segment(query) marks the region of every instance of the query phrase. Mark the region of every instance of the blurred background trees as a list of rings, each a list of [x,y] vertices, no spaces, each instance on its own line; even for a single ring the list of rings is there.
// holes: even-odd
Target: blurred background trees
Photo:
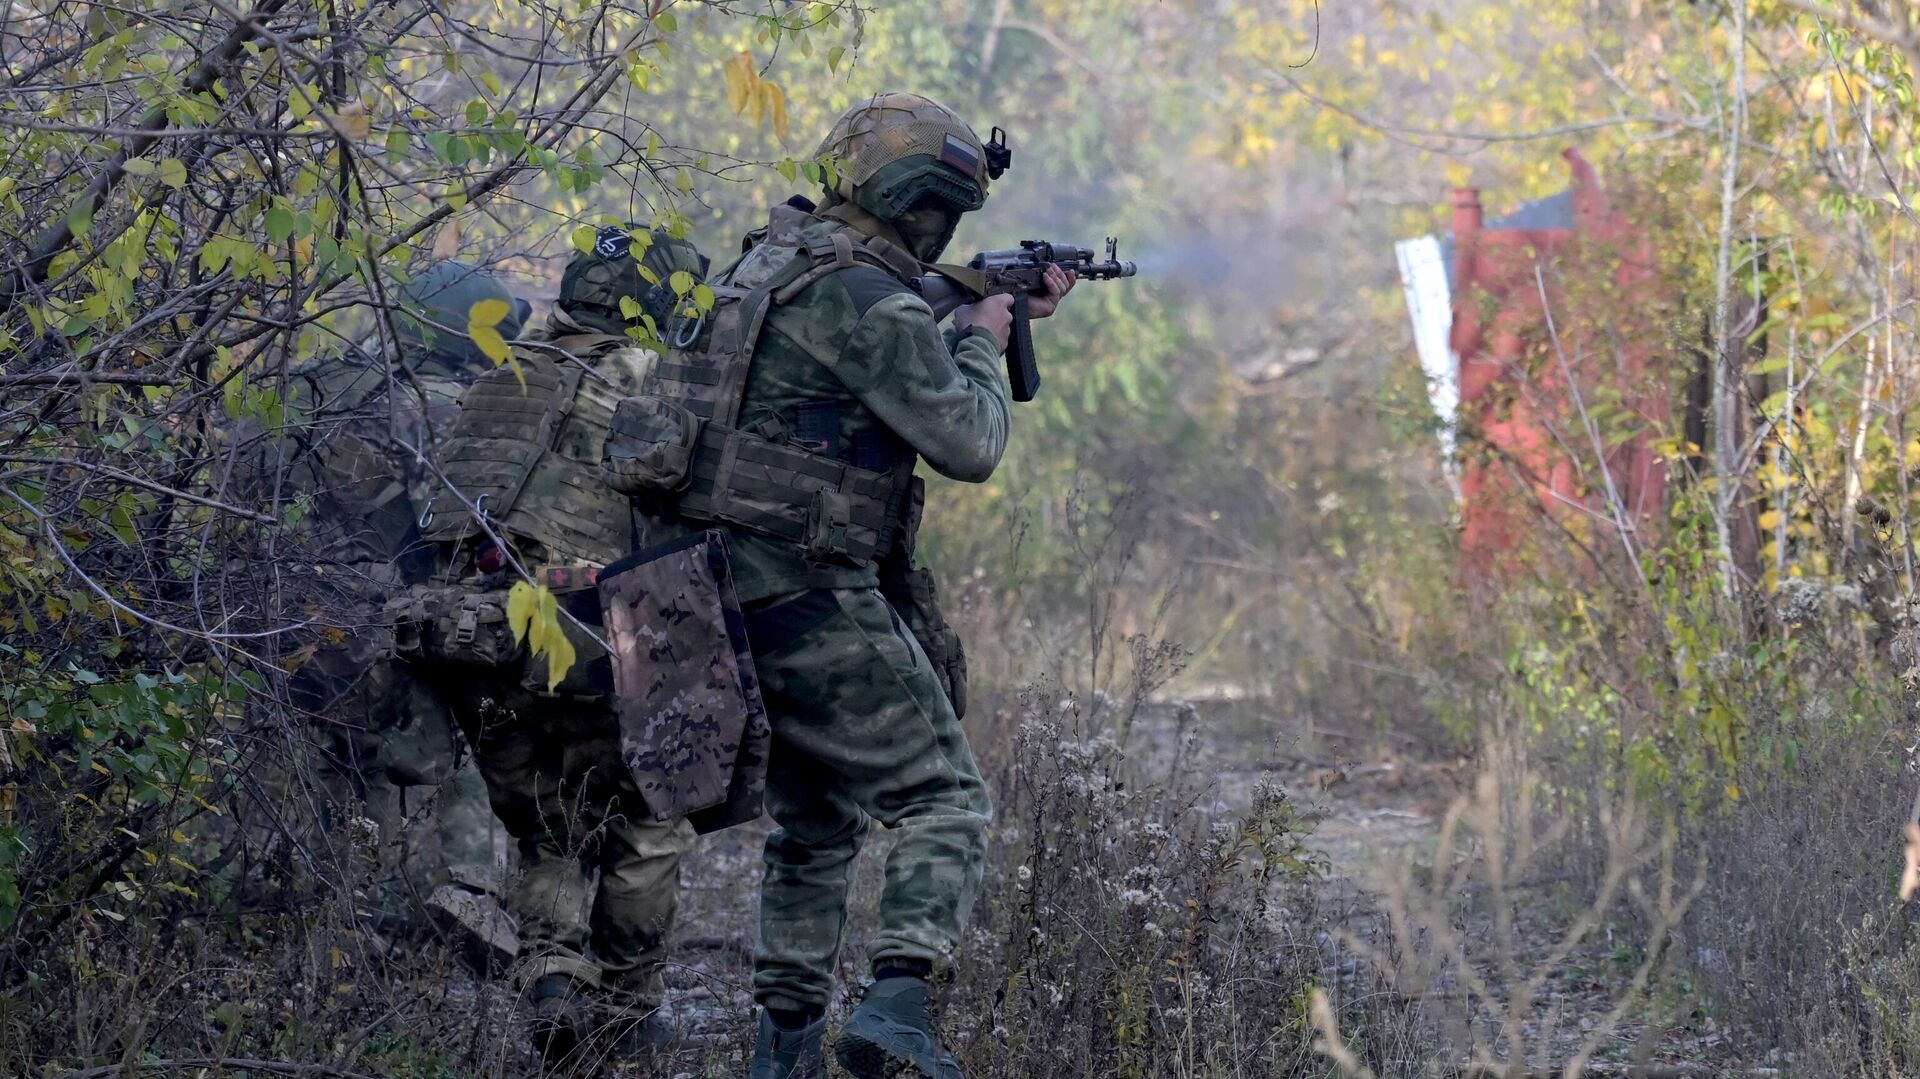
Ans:
[[[1554,810],[1583,821],[1612,795],[1656,796],[1715,875],[1690,924],[1698,984],[1770,1045],[1836,1053],[1834,1067],[1910,1068],[1915,1038],[1898,1009],[1911,932],[1888,898],[1896,830],[1911,801],[1915,439],[1916,33],[1905,6],[1846,0],[1716,0],[1706,3],[1238,0],[931,0],[921,3],[259,1],[258,5],[15,3],[0,22],[0,242],[8,265],[0,340],[0,981],[16,1000],[93,965],[149,980],[195,918],[337,886],[287,820],[311,812],[283,781],[308,738],[285,700],[284,674],[330,625],[323,586],[300,574],[302,498],[275,477],[325,418],[303,410],[295,372],[345,349],[391,353],[390,298],[414,266],[452,256],[497,268],[539,308],[591,225],[666,224],[722,262],[771,204],[818,187],[817,136],[856,98],[890,87],[923,91],[1013,135],[1014,167],[956,239],[954,254],[1035,236],[1090,244],[1114,234],[1143,276],[1088,288],[1038,333],[1046,382],[991,484],[936,484],[926,541],[973,653],[985,740],[1010,744],[1019,686],[1052,677],[1083,700],[1080,723],[1121,734],[1151,690],[1242,700],[1234,738],[1334,738],[1429,751],[1522,746]],[[1455,512],[1391,254],[1394,240],[1445,229],[1449,188],[1479,186],[1490,215],[1562,189],[1571,145],[1653,244],[1660,284],[1653,379],[1674,404],[1672,427],[1652,432],[1604,393],[1549,433],[1589,495],[1599,494],[1605,448],[1649,432],[1671,480],[1658,525],[1623,548],[1605,518],[1521,500],[1524,540],[1492,581],[1459,573]],[[1596,343],[1574,363],[1605,372],[1615,296],[1553,313]],[[12,1009],[5,1061],[36,1062],[43,1011]],[[133,1026],[99,1019],[45,1059],[95,1057]],[[1462,459],[1487,450],[1468,428]]]

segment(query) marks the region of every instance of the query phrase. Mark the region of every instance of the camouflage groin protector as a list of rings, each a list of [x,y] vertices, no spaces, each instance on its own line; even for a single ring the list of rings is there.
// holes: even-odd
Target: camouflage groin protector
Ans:
[[[623,760],[657,820],[685,817],[702,833],[759,818],[762,808],[771,729],[760,692],[727,559],[723,533],[709,530],[636,554],[607,568],[599,580],[604,629],[611,654]]]

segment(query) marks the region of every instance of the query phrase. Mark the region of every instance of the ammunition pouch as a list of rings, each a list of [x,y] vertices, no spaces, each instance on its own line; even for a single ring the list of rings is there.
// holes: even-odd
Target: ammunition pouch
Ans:
[[[505,590],[480,591],[466,587],[420,585],[388,601],[385,608],[392,629],[394,655],[406,661],[500,668],[520,661],[524,656],[524,645],[514,639],[507,620]]]
[[[603,481],[617,492],[632,497],[679,493],[691,480],[694,457],[705,421],[680,403],[659,395],[645,394],[623,399],[615,408],[601,465]]]
[[[558,623],[575,650],[575,661],[561,682],[549,692],[546,658],[529,655],[524,642],[515,640],[506,614],[507,589],[478,589],[470,585],[419,585],[388,602],[385,612],[393,634],[393,655],[405,661],[422,665],[519,671],[521,687],[540,696],[585,700],[601,700],[613,689],[607,650],[575,619],[592,626],[600,614],[591,589],[560,596],[560,603],[573,618],[562,615]]]
[[[708,530],[635,554],[608,567],[600,576],[599,595],[608,640],[623,760],[657,821],[687,817],[697,831],[705,832],[758,818],[762,809],[771,728],[760,692],[721,531]]]

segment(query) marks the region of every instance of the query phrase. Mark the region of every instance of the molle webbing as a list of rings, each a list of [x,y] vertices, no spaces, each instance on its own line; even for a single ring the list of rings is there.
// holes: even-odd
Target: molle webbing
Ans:
[[[597,472],[600,438],[573,438],[571,429],[603,432],[612,410],[611,396],[595,384],[583,385],[587,373],[569,360],[560,364],[531,351],[518,353],[519,378],[511,367],[498,368],[477,379],[462,400],[460,415],[440,457],[448,484],[435,492],[423,538],[437,542],[455,542],[481,534],[470,518],[467,502],[479,507],[495,531],[544,545],[550,557],[610,562],[625,553],[631,533],[627,506],[603,487]]]
[[[757,341],[770,311],[835,273],[863,264],[889,269],[885,251],[872,252],[842,229],[792,248],[792,256],[751,281],[715,284],[716,303],[700,320],[670,325],[665,337],[679,345],[653,368],[645,394],[671,404],[635,407],[631,426],[617,421],[608,456],[658,454],[659,440],[698,426],[689,446],[691,462],[675,488],[647,490],[645,481],[629,490],[691,522],[728,524],[803,546],[810,558],[870,563],[890,545],[912,456],[888,470],[869,470],[790,441],[777,441],[739,427],[745,387]],[[684,427],[659,419],[661,408],[675,406],[697,418],[698,424]],[[782,219],[778,210],[767,243],[781,243]],[[631,449],[618,445],[623,429],[642,436]]]
[[[882,554],[893,533],[892,521],[896,514],[893,473],[864,470],[843,461],[741,432],[708,425],[701,432],[689,484],[677,503],[680,514],[692,520],[718,520],[792,542],[806,544],[827,496],[838,495],[844,517],[843,551],[837,552],[856,562],[868,562]]]

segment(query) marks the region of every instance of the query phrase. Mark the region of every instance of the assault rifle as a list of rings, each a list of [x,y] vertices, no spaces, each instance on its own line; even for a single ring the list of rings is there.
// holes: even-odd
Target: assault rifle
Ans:
[[[940,320],[959,307],[993,295],[1010,295],[1014,298],[1013,319],[1006,355],[1013,400],[1024,402],[1034,399],[1041,381],[1031,335],[1029,297],[1045,293],[1043,280],[1046,268],[1053,264],[1073,273],[1081,280],[1109,280],[1137,275],[1136,263],[1117,259],[1117,239],[1107,238],[1104,260],[1096,260],[1095,250],[1070,244],[1023,239],[1018,248],[986,251],[974,256],[965,267],[936,265],[933,273],[916,279],[914,285]]]

